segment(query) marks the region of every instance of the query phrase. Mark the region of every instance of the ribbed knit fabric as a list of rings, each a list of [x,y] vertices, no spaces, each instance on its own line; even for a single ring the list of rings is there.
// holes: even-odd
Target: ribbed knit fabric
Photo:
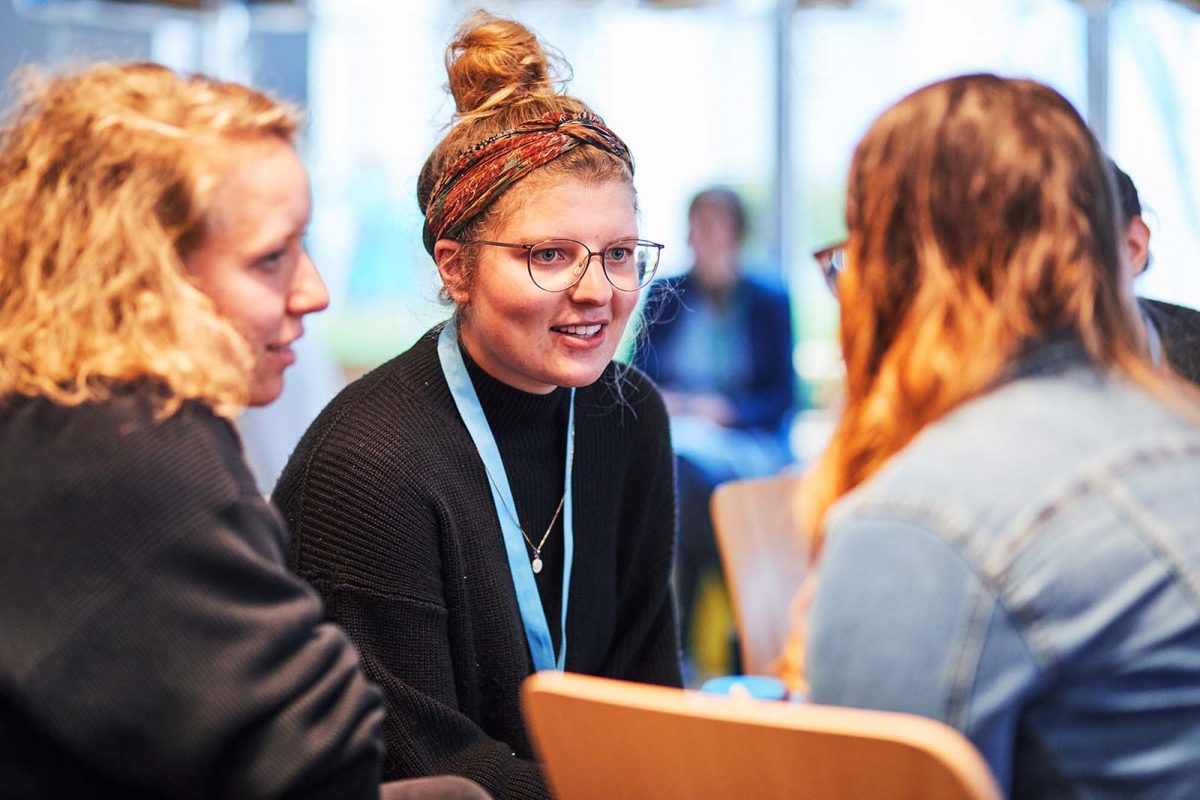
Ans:
[[[317,594],[285,568],[286,535],[280,519],[257,492],[232,427],[201,404],[189,403],[168,419],[155,421],[148,391],[130,390],[101,403],[65,409],[44,399],[8,399],[0,405],[0,798],[376,797],[383,756],[381,698],[358,668],[357,655],[342,632],[324,622]]]
[[[517,691],[532,666],[495,508],[482,463],[457,412],[438,361],[434,329],[408,351],[348,387],[320,415],[297,447],[274,495],[293,532],[292,564],[325,596],[327,613],[347,630],[360,649],[369,675],[383,687],[387,704],[385,776],[392,778],[452,772],[474,779],[501,799],[549,796],[520,714]],[[681,682],[669,579],[674,533],[673,463],[665,409],[654,386],[634,369],[619,375],[611,364],[597,383],[577,391],[574,504],[575,550],[569,604],[567,670],[671,686]],[[513,485],[522,525],[539,538],[561,494],[567,392],[533,396],[500,384],[468,364]],[[538,583],[545,602],[561,587],[561,526],[557,525],[542,556],[547,563]]]

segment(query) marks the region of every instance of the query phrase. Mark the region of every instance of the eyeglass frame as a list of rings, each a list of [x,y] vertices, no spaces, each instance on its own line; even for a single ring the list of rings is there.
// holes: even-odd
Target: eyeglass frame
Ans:
[[[543,291],[558,293],[568,291],[580,283],[590,267],[592,257],[597,256],[601,257],[601,265],[606,281],[616,290],[629,293],[639,291],[647,286],[653,279],[661,262],[661,254],[666,245],[634,237],[615,240],[607,245],[599,252],[593,252],[585,243],[563,237],[540,240],[530,244],[512,243],[484,240],[468,240],[460,243],[464,245],[485,245],[527,250],[527,271],[533,284]],[[576,279],[562,289],[546,289],[533,277],[532,262],[532,252],[540,245],[551,242],[568,242],[579,245],[588,253],[583,262],[585,266],[580,270]],[[604,253],[607,249],[621,242],[632,242],[657,248],[657,257],[653,268],[643,282],[633,289],[626,289],[616,285],[608,274]]]
[[[828,289],[836,298],[838,294],[837,287],[838,276],[844,271],[848,240],[843,240],[818,249],[812,252],[812,256],[816,261],[823,276]]]

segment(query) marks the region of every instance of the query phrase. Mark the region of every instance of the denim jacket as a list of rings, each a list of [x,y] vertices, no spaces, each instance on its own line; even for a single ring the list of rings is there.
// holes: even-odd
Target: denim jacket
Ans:
[[[1093,369],[1078,344],[1061,342],[1034,350],[1003,383],[930,425],[870,479],[831,509],[808,643],[808,674],[813,702],[912,712],[944,721],[964,732],[980,750],[1005,791],[1015,797],[1134,798],[1200,798],[1200,430],[1163,402],[1125,380]]]

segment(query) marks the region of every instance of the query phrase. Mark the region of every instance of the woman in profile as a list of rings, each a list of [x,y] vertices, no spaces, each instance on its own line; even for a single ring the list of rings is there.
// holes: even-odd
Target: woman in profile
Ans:
[[[342,632],[321,620],[320,600],[284,563],[287,531],[255,488],[229,418],[241,407],[268,404],[278,396],[305,315],[326,307],[327,291],[302,246],[311,207],[306,173],[292,146],[298,123],[294,110],[246,87],[199,77],[183,78],[158,65],[103,65],[29,87],[0,138],[0,784],[6,797],[378,797],[382,752],[380,695],[361,673],[355,651]],[[454,781],[390,787],[387,797],[470,797],[470,787]]]
[[[517,23],[480,14],[468,21],[448,49],[448,68],[458,116],[423,168],[417,194],[426,218],[424,242],[439,271],[455,314],[405,352],[347,388],[318,418],[295,451],[274,495],[293,531],[293,565],[322,592],[331,616],[349,631],[388,702],[386,775],[450,772],[473,778],[501,798],[534,798],[548,795],[517,703],[520,683],[534,670],[557,669],[670,685],[681,683],[669,582],[674,530],[673,462],[662,399],[641,373],[611,362],[641,289],[655,273],[660,245],[639,238],[631,156],[623,141],[579,100],[554,91],[547,56],[532,33]]]
[[[1124,266],[1123,230],[1106,160],[1082,119],[1062,96],[1036,82],[977,75],[941,81],[904,98],[874,122],[854,154],[848,183],[846,268],[837,280],[847,378],[846,412],[810,480],[809,509],[825,540],[808,641],[808,674],[812,701],[913,712],[947,721],[970,736],[1007,792],[1019,797],[1200,797],[1200,466],[1200,430],[1184,384],[1155,369],[1147,356]]]

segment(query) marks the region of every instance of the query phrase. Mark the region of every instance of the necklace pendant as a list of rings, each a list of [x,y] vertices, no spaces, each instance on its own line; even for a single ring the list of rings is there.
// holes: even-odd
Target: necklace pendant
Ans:
[[[531,563],[532,571],[536,574],[540,573],[543,567],[543,563],[540,556],[535,555]]]

